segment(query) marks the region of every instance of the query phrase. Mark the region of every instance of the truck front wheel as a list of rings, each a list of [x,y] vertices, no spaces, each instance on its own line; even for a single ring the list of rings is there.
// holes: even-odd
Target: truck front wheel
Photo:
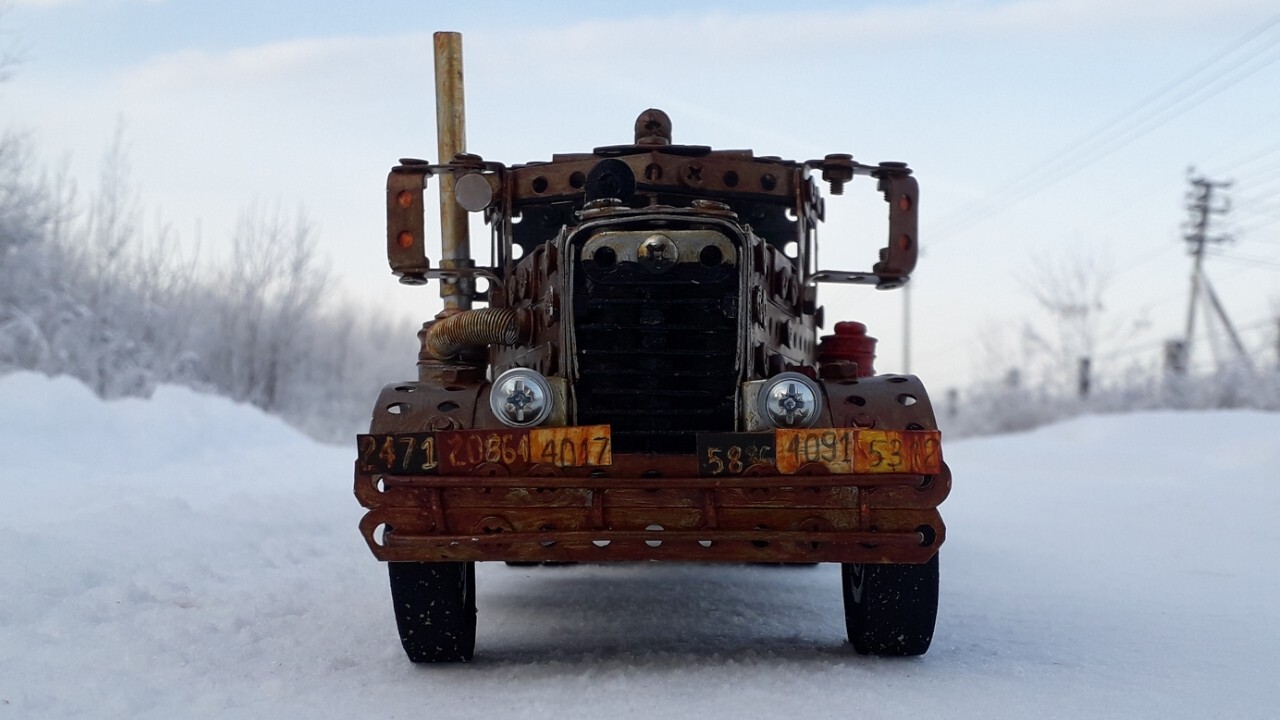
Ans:
[[[388,562],[388,568],[393,606],[402,645],[410,661],[415,663],[438,662],[469,662],[474,652],[476,626],[475,571],[474,562]]]
[[[888,656],[915,656],[924,654],[930,647],[936,621],[939,581],[939,562],[936,554],[925,564],[842,564],[842,579],[847,636],[858,654]]]

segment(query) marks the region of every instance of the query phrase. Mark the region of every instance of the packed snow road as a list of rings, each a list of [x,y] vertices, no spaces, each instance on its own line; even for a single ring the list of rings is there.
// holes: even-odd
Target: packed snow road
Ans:
[[[1280,583],[1273,554],[1280,545],[1280,415],[1249,412],[1144,414],[1087,418],[1025,434],[947,444],[956,488],[942,509],[950,530],[942,554],[942,597],[934,648],[922,659],[890,660],[859,657],[844,643],[838,568],[652,564],[521,568],[482,564],[478,576],[480,624],[475,663],[464,666],[412,666],[404,659],[395,634],[384,568],[369,555],[355,527],[361,513],[349,490],[353,450],[314,444],[274,419],[223,400],[165,387],[151,400],[102,403],[73,381],[19,373],[0,380],[0,718],[447,718],[1060,717],[1263,718],[1280,716]]]

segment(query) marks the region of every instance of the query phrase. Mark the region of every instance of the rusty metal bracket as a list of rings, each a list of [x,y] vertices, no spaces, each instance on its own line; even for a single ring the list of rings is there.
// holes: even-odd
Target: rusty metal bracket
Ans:
[[[432,164],[426,161],[404,158],[390,172],[387,179],[387,256],[392,271],[405,285],[424,285],[433,278],[447,284],[486,278],[493,288],[501,284],[496,268],[476,267],[470,258],[442,259],[438,268],[432,268],[425,249],[425,201],[423,195],[429,177],[446,174],[452,177],[479,173],[486,178],[496,178],[489,184],[501,187],[506,167],[498,163],[487,163],[472,155],[458,155],[452,163],[444,165]]]
[[[849,155],[831,154],[820,160],[807,160],[803,166],[809,170],[821,170],[824,181],[828,182],[832,195],[841,195],[846,182],[859,174],[875,178],[889,208],[889,228],[887,245],[879,251],[879,260],[870,271],[817,270],[809,274],[804,283],[810,286],[820,283],[873,284],[879,289],[893,289],[905,284],[915,266],[918,255],[918,184],[906,163],[886,162],[873,166],[855,162]]]

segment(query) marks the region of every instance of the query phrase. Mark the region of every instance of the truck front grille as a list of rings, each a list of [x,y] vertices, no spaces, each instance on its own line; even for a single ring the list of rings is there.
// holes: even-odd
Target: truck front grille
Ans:
[[[737,389],[738,273],[686,262],[659,276],[633,263],[620,263],[604,270],[590,261],[581,264],[574,300],[578,376],[574,386],[579,424],[611,424],[616,453],[694,453],[696,432],[735,430],[735,396]]]

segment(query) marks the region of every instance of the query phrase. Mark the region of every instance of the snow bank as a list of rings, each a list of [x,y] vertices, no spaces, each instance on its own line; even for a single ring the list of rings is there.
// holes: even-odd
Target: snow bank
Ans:
[[[361,513],[350,493],[351,450],[315,444],[276,419],[222,399],[165,386],[150,400],[101,401],[73,381],[19,373],[0,380],[0,718],[600,717],[1269,717],[1280,703],[1274,677],[1280,650],[1280,586],[1271,552],[1280,542],[1274,515],[1280,508],[1280,415],[1246,412],[1153,413],[1084,418],[1025,434],[952,443],[946,449],[956,488],[942,510],[949,526],[938,631],[932,652],[920,659],[893,661],[858,657],[844,644],[837,569],[645,564],[521,569],[480,566],[480,630],[475,664],[456,667],[413,667],[404,660],[395,637],[384,570],[366,551],[355,527]]]

